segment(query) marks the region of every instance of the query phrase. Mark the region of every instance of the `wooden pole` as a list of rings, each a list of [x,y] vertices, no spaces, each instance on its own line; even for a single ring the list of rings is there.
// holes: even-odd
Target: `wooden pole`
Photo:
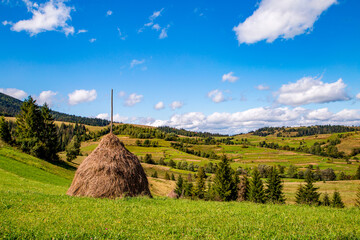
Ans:
[[[112,133],[113,125],[113,89],[111,89],[111,120],[110,133]]]

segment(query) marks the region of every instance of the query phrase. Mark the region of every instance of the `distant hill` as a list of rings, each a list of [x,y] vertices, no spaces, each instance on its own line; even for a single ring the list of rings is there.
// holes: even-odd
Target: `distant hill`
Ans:
[[[66,114],[55,111],[51,111],[55,119],[55,120],[60,121],[78,123],[95,126],[104,126],[108,125],[111,121],[101,119],[84,117]],[[22,104],[22,101],[2,93],[0,93],[0,116],[5,116],[14,117],[18,114],[20,113],[20,109]]]

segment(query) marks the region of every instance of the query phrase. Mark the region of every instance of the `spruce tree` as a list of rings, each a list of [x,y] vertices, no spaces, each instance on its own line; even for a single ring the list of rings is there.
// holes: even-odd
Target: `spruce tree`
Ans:
[[[341,196],[339,192],[335,190],[335,191],[333,195],[332,201],[331,202],[331,206],[333,207],[340,208],[344,208],[345,206],[342,200]]]
[[[57,130],[54,121],[54,119],[47,104],[45,103],[43,107],[41,109],[41,113],[43,124],[41,140],[44,142],[46,148],[45,150],[45,154],[44,159],[53,160],[58,160],[58,157],[56,153],[57,151],[58,143],[58,139]],[[78,146],[80,149],[80,143],[79,141],[79,146]]]
[[[166,180],[170,180],[170,177],[167,171],[165,174],[165,178]]]
[[[259,172],[257,168],[255,168],[252,173],[252,178],[250,182],[249,193],[249,200],[256,203],[265,203],[266,201],[266,197],[262,180]]]
[[[171,180],[175,181],[176,180],[174,174],[172,172],[171,176]]]
[[[151,176],[153,178],[158,178],[158,174],[156,170]]]
[[[236,200],[237,196],[237,184],[234,177],[232,176],[236,173],[235,172],[230,166],[228,158],[224,155],[221,160],[221,161],[218,165],[215,176],[214,183],[214,189],[218,198],[223,201],[227,201]]]
[[[325,206],[330,206],[331,204],[330,199],[328,193],[325,193],[323,198],[322,205]]]
[[[179,196],[177,197],[181,197],[183,193],[184,187],[184,181],[181,175],[180,174],[176,183],[176,187],[174,191],[175,191],[175,193]]]
[[[196,183],[195,192],[194,190],[195,196],[196,196],[201,199],[203,199],[205,195],[205,187],[206,189],[205,183],[206,175],[203,167],[199,167],[196,179]]]
[[[9,125],[7,121],[6,122],[4,117],[1,117],[0,120],[0,139],[4,141],[6,143],[11,143],[12,141],[12,139]]]
[[[357,169],[355,176],[356,181],[357,180],[360,180],[360,165]]]
[[[238,195],[237,200],[240,201],[247,201],[249,197],[249,181],[247,177],[245,176],[244,175],[241,179],[239,184],[238,185]]]
[[[285,198],[283,192],[283,185],[280,177],[276,169],[277,168],[272,167],[270,172],[269,177],[267,181],[267,188],[265,192],[266,194],[267,200],[272,203],[285,203]]]
[[[296,203],[301,204],[315,205],[319,205],[320,203],[320,199],[319,201],[320,196],[321,195],[317,192],[318,188],[314,187],[313,182],[314,181],[311,175],[310,175],[305,179],[306,183],[303,187],[303,185],[300,185],[298,190],[296,194]]]

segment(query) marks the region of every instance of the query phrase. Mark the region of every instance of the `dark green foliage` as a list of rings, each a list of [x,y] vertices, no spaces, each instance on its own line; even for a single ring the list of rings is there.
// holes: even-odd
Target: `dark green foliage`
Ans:
[[[333,169],[331,168],[327,168],[329,169],[326,169],[322,171],[321,172],[321,176],[322,180],[327,181],[332,181],[336,180],[336,175]]]
[[[227,201],[236,200],[237,196],[237,176],[234,171],[230,166],[228,158],[224,155],[221,160],[221,161],[218,165],[215,176],[214,183],[214,189],[218,198],[223,201]]]
[[[167,165],[172,168],[175,168],[176,166],[175,160],[174,162],[172,159],[170,159]]]
[[[57,143],[58,138],[56,129],[53,118],[50,112],[50,110],[46,104],[41,108],[38,107],[35,100],[30,96],[24,101],[21,107],[21,111],[17,118],[16,122],[17,126],[17,141],[23,151],[31,154],[42,159],[53,161],[58,159],[57,153],[58,141]]]
[[[323,198],[322,205],[325,206],[330,206],[331,204],[330,199],[328,193],[325,193]]]
[[[179,135],[191,137],[204,137],[202,138],[211,137],[222,137],[227,136],[229,135],[214,134],[206,132],[194,132],[188,131],[184,129],[179,129],[173,128],[166,126],[162,126],[157,128],[163,132],[168,133],[173,133],[177,135]]]
[[[77,136],[75,135],[70,143],[66,148],[66,157],[67,161],[71,161],[75,159],[76,157],[80,155],[80,148],[81,144]]]
[[[333,207],[340,208],[344,208],[345,206],[342,200],[341,196],[339,192],[335,190],[335,191],[333,195],[332,201],[331,202],[331,206]]]
[[[289,178],[296,178],[297,174],[297,167],[293,165],[290,165],[288,170],[287,174]]]
[[[283,184],[277,171],[276,168],[272,168],[269,178],[267,180],[267,189],[265,190],[267,201],[271,202],[272,203],[281,203],[281,204],[285,203],[285,198],[283,192]]]
[[[152,155],[150,154],[146,154],[144,160],[145,163],[150,164],[155,164],[155,162],[152,158]]]
[[[300,185],[298,190],[296,194],[296,203],[300,204],[315,205],[319,205],[320,203],[320,199],[319,201],[320,196],[321,195],[317,192],[318,188],[314,187],[313,182],[314,181],[311,177],[307,177],[309,178],[306,178],[306,184],[304,185]]]
[[[180,174],[177,180],[176,185],[176,186],[175,190],[174,190],[178,197],[181,197],[183,195],[184,185],[184,181],[181,175]]]
[[[356,201],[355,206],[360,208],[360,187],[359,187],[357,192],[355,201],[355,203]]]
[[[360,180],[360,165],[357,169],[355,176],[355,179]]]
[[[170,180],[170,177],[167,171],[165,174],[165,178],[166,180]]]
[[[4,119],[6,118],[2,117],[0,119],[0,139],[5,142],[7,143],[11,143],[12,142],[12,138],[10,130],[9,123]]]
[[[156,170],[151,176],[153,178],[158,178],[158,174]]]
[[[171,176],[171,180],[175,181],[176,180],[174,174],[172,172]]]
[[[255,168],[252,173],[252,178],[250,182],[249,191],[249,201],[251,201],[257,203],[265,203],[266,201],[266,197],[264,188],[262,180],[259,172],[257,168]]]
[[[193,195],[193,183],[185,180],[184,183],[184,187],[183,196],[186,197],[192,197]]]
[[[203,167],[200,167],[198,170],[196,180],[196,186],[194,191],[194,195],[201,199],[203,199],[205,196],[205,190],[206,186],[205,185],[205,181],[207,176],[206,175]]]
[[[240,183],[238,185],[238,195],[237,200],[240,201],[247,201],[249,198],[249,181],[247,177],[245,176],[244,176],[240,179]]]

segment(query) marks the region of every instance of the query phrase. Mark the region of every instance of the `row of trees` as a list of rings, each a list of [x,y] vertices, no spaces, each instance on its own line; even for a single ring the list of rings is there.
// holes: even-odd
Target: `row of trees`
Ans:
[[[186,153],[201,157],[205,158],[214,159],[220,159],[220,155],[219,157],[215,152],[212,151],[204,152],[200,150],[195,150],[190,148],[182,143],[172,142],[171,145],[173,148]]]

